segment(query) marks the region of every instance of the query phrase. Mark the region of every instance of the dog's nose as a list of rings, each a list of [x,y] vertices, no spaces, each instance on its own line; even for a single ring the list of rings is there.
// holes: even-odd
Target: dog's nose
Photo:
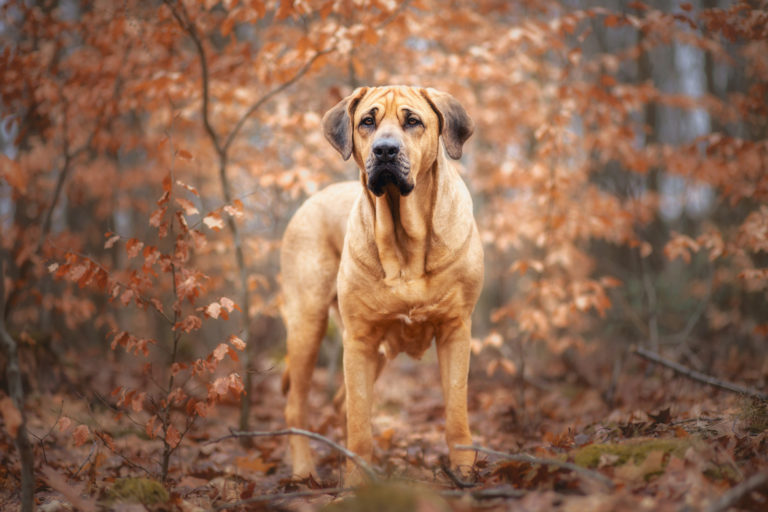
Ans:
[[[395,160],[401,149],[401,143],[395,139],[387,138],[383,138],[374,142],[372,150],[377,159],[382,162],[390,162]]]

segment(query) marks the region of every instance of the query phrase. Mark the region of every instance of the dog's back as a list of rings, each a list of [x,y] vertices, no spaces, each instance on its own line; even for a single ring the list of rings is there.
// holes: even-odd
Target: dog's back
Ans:
[[[303,308],[302,303],[327,303],[325,310],[335,294],[335,282],[345,235],[348,216],[354,202],[359,195],[361,187],[359,182],[349,181],[331,185],[311,197],[301,205],[287,226],[282,244],[280,261],[282,285],[284,296],[284,316],[298,308]]]

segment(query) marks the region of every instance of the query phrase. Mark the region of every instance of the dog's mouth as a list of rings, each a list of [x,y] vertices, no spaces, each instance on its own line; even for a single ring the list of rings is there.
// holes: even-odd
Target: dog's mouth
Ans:
[[[367,178],[367,187],[372,193],[378,197],[382,196],[386,191],[389,185],[393,185],[399,192],[403,196],[408,196],[415,186],[409,176],[410,169],[406,162],[389,163],[372,162],[366,166]]]

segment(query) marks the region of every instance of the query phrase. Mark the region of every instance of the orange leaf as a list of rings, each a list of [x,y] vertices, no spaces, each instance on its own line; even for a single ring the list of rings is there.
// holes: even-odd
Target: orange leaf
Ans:
[[[165,439],[168,444],[171,448],[175,448],[180,443],[181,439],[179,431],[172,425],[169,425],[166,434]]]
[[[56,428],[61,432],[67,431],[66,430],[70,427],[72,423],[71,419],[65,416],[61,416],[57,422],[56,424]]]
[[[229,347],[225,344],[224,343],[220,343],[214,350],[212,353],[214,358],[219,361],[221,361],[228,352]]]
[[[243,204],[239,199],[235,199],[232,205],[226,205],[222,208],[226,213],[236,218],[244,217],[244,208]]]
[[[214,230],[217,231],[224,227],[224,222],[218,214],[213,213],[204,217],[203,221],[205,225]]]
[[[111,237],[105,242],[104,249],[109,249],[113,247],[116,242],[120,239],[120,235],[115,235]]]
[[[150,217],[149,224],[154,227],[159,227],[168,208],[164,206],[165,207],[159,208],[154,211]]]
[[[142,248],[143,248],[144,244],[135,238],[130,238],[126,244],[126,251],[129,257],[132,258],[138,255]]]
[[[147,435],[150,439],[154,439],[155,437],[155,423],[157,419],[157,415],[153,415],[147,422],[145,426],[146,433]]]
[[[205,402],[197,401],[194,405],[194,409],[197,414],[202,417],[206,417],[208,413],[208,406]]]
[[[21,414],[11,398],[5,395],[0,401],[0,415],[2,415],[6,430],[10,435],[11,437],[15,439],[22,422]]]
[[[190,200],[183,198],[178,197],[174,199],[184,210],[185,214],[190,215],[198,214],[199,211]]]
[[[232,335],[229,340],[229,341],[233,346],[239,350],[243,350],[246,348],[246,344],[243,340],[236,336]]]
[[[73,432],[73,437],[75,444],[77,447],[81,446],[89,439],[90,435],[90,431],[88,425],[80,424]]]
[[[185,183],[177,179],[176,184],[185,188],[196,196],[199,196],[199,193],[196,188]]]
[[[221,305],[218,303],[213,302],[208,306],[207,306],[205,310],[206,315],[210,316],[212,318],[217,319],[221,312]]]
[[[222,297],[219,302],[221,306],[229,312],[233,312],[232,311],[236,306],[236,304],[230,299],[226,297]]]
[[[236,457],[235,464],[238,468],[266,474],[270,470],[277,464],[264,462],[259,456],[253,456],[251,457],[245,456]]]

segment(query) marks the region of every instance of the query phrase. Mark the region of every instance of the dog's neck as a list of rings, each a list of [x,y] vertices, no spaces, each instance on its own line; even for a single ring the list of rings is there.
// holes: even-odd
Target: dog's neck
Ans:
[[[440,149],[438,157],[429,169],[419,174],[415,187],[408,196],[402,196],[394,186],[389,186],[385,194],[378,197],[366,189],[366,205],[372,218],[373,230],[371,234],[383,272],[385,281],[410,280],[422,278],[431,272],[441,269],[460,256],[463,247],[469,239],[473,228],[471,206],[471,200],[468,208],[459,188],[455,186],[455,180],[460,180],[455,169]]]

